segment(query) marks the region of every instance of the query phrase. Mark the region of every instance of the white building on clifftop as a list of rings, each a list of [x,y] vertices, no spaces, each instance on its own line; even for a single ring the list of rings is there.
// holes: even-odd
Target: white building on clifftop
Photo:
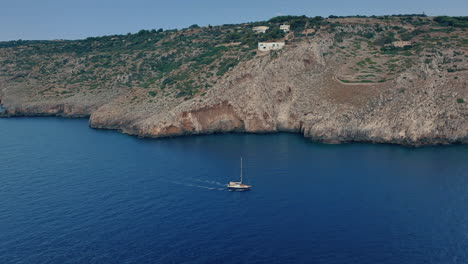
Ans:
[[[258,27],[253,27],[252,29],[255,33],[259,34],[257,33],[264,33],[270,28],[267,26],[256,26]]]
[[[259,42],[258,45],[258,50],[261,51],[279,50],[283,48],[285,44],[285,42]]]
[[[281,30],[286,33],[290,32],[290,25],[283,24],[281,25],[280,26],[280,30]]]

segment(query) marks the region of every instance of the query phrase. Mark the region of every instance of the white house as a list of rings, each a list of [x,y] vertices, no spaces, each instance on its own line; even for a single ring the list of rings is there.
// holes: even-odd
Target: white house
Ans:
[[[282,30],[286,33],[288,33],[290,30],[290,25],[289,25],[284,24],[280,25],[280,30]]]
[[[256,33],[265,33],[267,29],[268,31],[269,27],[265,26],[256,26],[258,27],[253,27],[252,30]]]
[[[285,44],[285,42],[259,42],[258,45],[258,50],[262,51],[279,50],[283,48]]]

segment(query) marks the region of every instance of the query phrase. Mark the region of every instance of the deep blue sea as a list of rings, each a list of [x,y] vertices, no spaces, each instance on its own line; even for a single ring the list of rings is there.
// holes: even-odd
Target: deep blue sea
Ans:
[[[0,120],[0,263],[301,263],[399,263],[468,263],[468,145],[414,148],[380,144],[354,144],[332,145],[313,143],[297,134],[227,134],[159,139],[142,139],[110,131],[89,129],[86,121],[54,118],[14,118]],[[250,192],[228,192],[224,186],[229,180],[238,180],[240,155],[244,160],[246,181],[254,186]]]

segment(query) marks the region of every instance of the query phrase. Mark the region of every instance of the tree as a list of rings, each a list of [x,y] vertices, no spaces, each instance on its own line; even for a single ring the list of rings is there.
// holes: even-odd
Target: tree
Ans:
[[[268,29],[265,34],[262,34],[260,38],[260,41],[274,40],[278,39],[283,38],[285,34],[283,30],[279,29],[279,27],[274,27],[269,29]]]
[[[283,23],[288,22],[295,19],[306,19],[308,18],[304,15],[300,16],[293,16],[289,15],[287,16],[280,16],[274,17],[269,20],[270,23]]]
[[[302,31],[304,28],[307,22],[307,18],[298,18],[291,21],[290,22],[291,29],[294,31]]]
[[[241,39],[241,37],[242,37],[240,33],[236,32],[231,32],[227,34],[226,33],[225,41],[228,42],[235,42]]]
[[[443,16],[439,16],[434,18],[434,21],[444,26],[459,27],[468,28],[468,16],[460,17],[453,17]]]
[[[324,18],[320,16],[316,16],[312,18],[309,18],[309,23],[312,24],[319,24],[323,22]]]

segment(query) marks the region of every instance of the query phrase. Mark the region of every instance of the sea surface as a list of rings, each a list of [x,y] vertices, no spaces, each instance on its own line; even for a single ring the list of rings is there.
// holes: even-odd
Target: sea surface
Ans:
[[[158,139],[143,139],[109,131],[89,129],[86,119],[75,120],[54,118],[14,118],[0,120],[0,263],[301,263],[411,263],[468,263],[468,145],[413,148],[381,144],[353,144],[331,145],[313,143],[297,134],[226,134]],[[245,180],[254,186],[250,192],[230,192],[225,189],[226,182],[239,179],[239,156],[244,158]]]

